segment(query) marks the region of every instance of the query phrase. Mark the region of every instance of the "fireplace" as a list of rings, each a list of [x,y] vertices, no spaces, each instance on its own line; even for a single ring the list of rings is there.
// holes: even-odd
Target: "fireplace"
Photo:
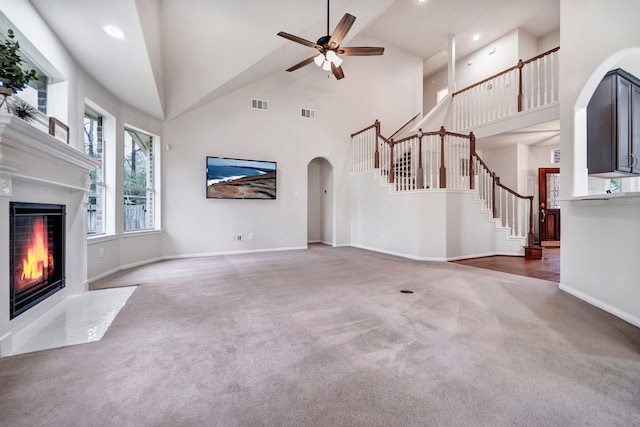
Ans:
[[[10,319],[14,318],[65,287],[65,225],[66,209],[64,205],[10,202]]]

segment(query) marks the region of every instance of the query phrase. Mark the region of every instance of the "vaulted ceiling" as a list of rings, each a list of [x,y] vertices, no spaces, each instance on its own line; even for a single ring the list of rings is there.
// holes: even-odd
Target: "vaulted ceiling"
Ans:
[[[278,31],[284,31],[314,41],[326,33],[326,0],[315,0],[30,0],[34,6],[79,64],[100,83],[125,102],[157,118],[172,118],[274,73],[284,73],[286,68],[309,56],[308,49],[276,36]],[[358,18],[342,45],[360,33],[378,40],[381,46],[396,46],[425,60],[430,72],[444,65],[442,52],[447,49],[449,34],[455,35],[457,56],[461,57],[516,28],[522,28],[539,37],[559,28],[559,0],[428,0],[421,4],[416,0],[332,0],[331,5],[331,30],[346,11]],[[105,25],[115,25],[124,31],[125,39],[113,39],[103,31]],[[307,67],[285,77],[294,79],[311,72],[323,72],[313,67]],[[482,38],[475,43],[471,39],[474,33]],[[346,61],[367,59],[349,57]]]

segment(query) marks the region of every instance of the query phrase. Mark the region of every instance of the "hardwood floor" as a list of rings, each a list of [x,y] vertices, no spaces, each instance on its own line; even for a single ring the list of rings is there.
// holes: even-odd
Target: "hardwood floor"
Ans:
[[[560,247],[546,247],[543,252],[543,258],[528,260],[523,257],[507,256],[494,256],[454,261],[453,262],[470,266],[498,271],[546,280],[559,283],[560,277]]]

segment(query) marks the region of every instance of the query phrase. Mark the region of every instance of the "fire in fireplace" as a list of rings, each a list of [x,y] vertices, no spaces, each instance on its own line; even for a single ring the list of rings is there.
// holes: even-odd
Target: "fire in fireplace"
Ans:
[[[65,205],[60,205],[10,202],[10,318],[13,318],[37,304],[61,289],[65,287]]]

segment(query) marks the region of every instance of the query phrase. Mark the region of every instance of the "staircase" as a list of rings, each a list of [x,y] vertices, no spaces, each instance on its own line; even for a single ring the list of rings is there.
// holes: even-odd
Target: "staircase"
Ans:
[[[421,259],[446,260],[496,254],[524,255],[524,246],[533,247],[533,196],[524,196],[502,184],[499,177],[489,169],[476,151],[474,129],[557,105],[558,96],[557,77],[559,47],[530,59],[454,94],[416,124],[406,136],[396,140],[381,135],[379,122],[352,134],[352,190],[353,224],[352,243],[356,246]],[[435,120],[441,120],[462,131],[449,131],[442,125],[438,131],[423,132],[421,126],[433,124]]]

